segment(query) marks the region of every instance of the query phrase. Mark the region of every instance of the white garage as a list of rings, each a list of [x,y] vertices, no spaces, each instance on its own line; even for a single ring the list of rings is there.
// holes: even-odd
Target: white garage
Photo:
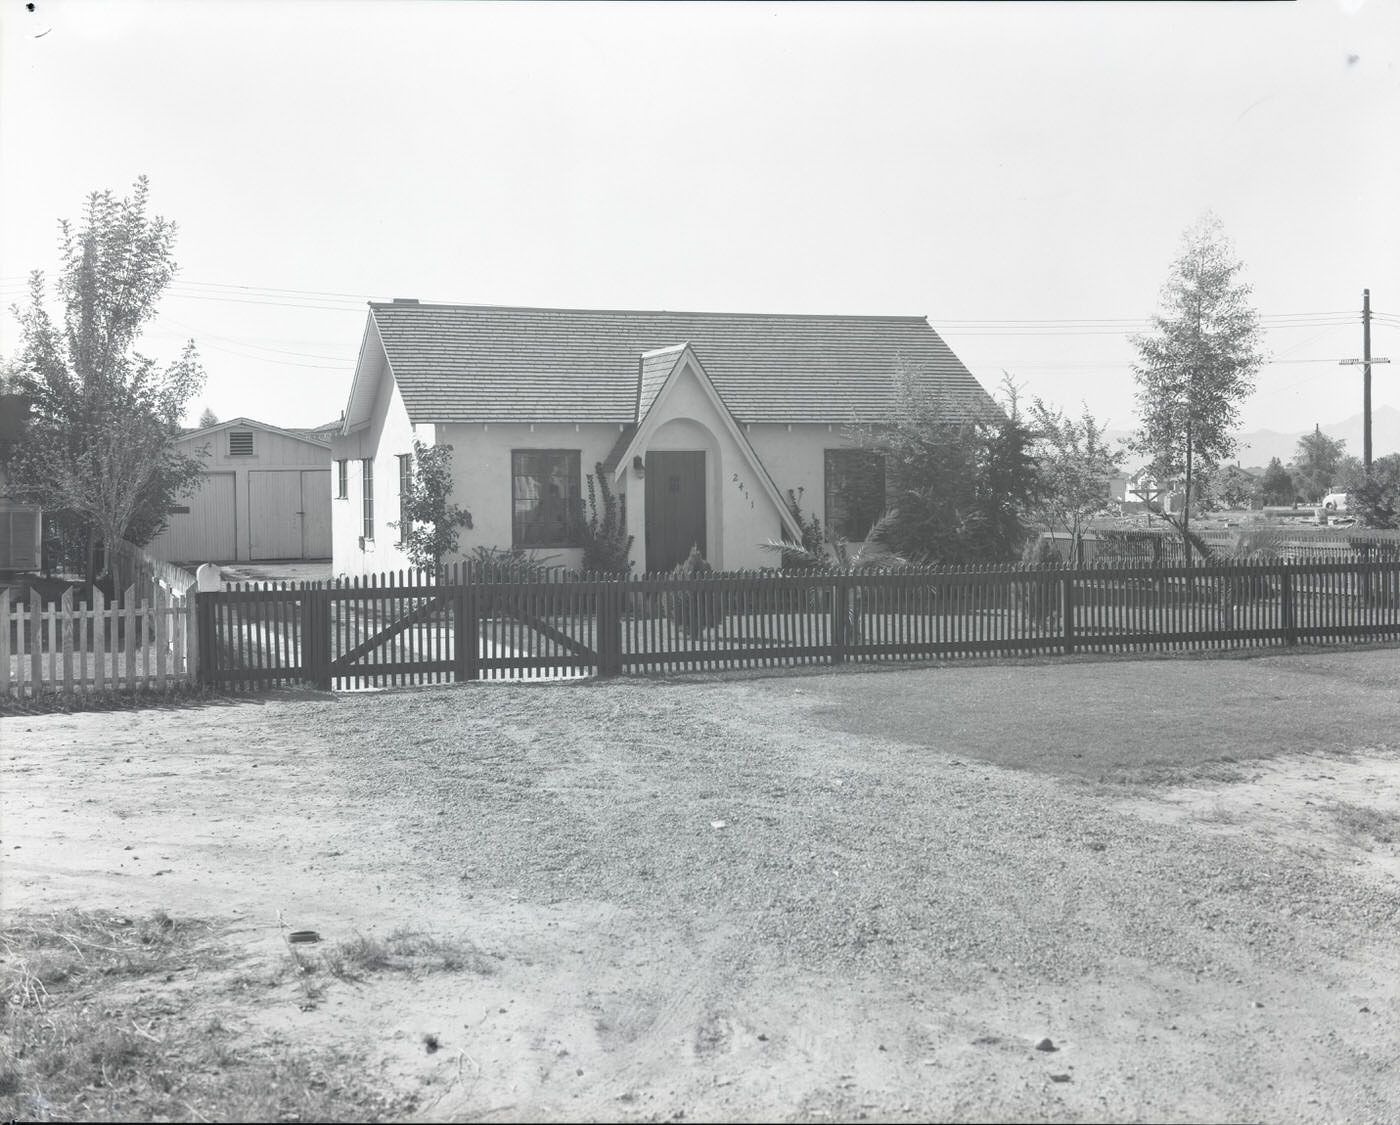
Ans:
[[[227,562],[329,558],[331,553],[331,473],[329,440],[318,431],[283,430],[245,417],[187,433],[176,443],[181,452],[203,457],[206,468],[198,488],[171,514],[167,528],[146,547],[152,555],[177,563]]]

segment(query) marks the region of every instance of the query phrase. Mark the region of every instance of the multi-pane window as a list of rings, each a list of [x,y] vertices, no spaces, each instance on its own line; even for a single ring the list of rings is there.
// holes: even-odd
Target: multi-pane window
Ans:
[[[399,466],[399,544],[404,546],[408,541],[411,522],[408,518],[406,512],[412,487],[413,471],[412,454],[399,454],[398,458]]]
[[[336,462],[337,470],[337,498],[342,499],[348,499],[348,460],[339,458]]]
[[[362,536],[367,541],[372,541],[374,537],[374,513],[373,458],[366,458],[361,460],[362,470]]]
[[[254,434],[250,431],[228,431],[228,456],[254,456]]]
[[[825,453],[825,516],[829,532],[853,542],[864,542],[873,525],[884,513],[886,502],[884,461],[880,454],[858,449],[827,449]]]
[[[513,546],[519,548],[580,546],[578,517],[581,509],[580,450],[513,450],[512,462]]]

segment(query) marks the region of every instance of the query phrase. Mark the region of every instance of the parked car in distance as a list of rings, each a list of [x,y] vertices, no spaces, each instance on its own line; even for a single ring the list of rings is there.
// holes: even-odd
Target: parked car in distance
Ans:
[[[1344,492],[1334,492],[1328,494],[1323,498],[1322,505],[1324,509],[1331,511],[1344,512],[1348,510],[1348,494]]]

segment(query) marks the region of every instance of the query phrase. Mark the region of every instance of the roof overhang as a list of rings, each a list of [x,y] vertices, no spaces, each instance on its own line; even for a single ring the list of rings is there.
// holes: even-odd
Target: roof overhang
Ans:
[[[362,429],[371,421],[381,372],[387,372],[392,378],[392,368],[371,306],[369,312],[350,390],[339,433],[345,436]]]

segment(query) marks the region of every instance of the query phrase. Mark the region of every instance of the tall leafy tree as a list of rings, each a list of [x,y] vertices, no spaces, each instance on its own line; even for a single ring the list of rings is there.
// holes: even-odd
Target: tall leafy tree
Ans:
[[[1361,458],[1354,455],[1345,455],[1340,458],[1332,478],[1333,491],[1352,492],[1363,486],[1367,479],[1367,473]]]
[[[1134,367],[1140,423],[1132,446],[1151,459],[1151,469],[1159,480],[1182,480],[1186,502],[1181,518],[1186,564],[1191,563],[1190,514],[1198,474],[1207,474],[1235,450],[1240,404],[1253,390],[1255,375],[1263,362],[1257,314],[1249,303],[1250,287],[1238,279],[1242,268],[1218,219],[1207,213],[1186,232],[1180,253],[1161,292],[1161,310],[1152,317],[1152,331],[1132,338],[1139,357]]]
[[[1341,465],[1345,451],[1345,441],[1332,438],[1320,431],[1320,427],[1316,426],[1314,432],[1299,439],[1291,466],[1297,491],[1308,503],[1317,503],[1332,488],[1333,480]]]
[[[1079,419],[1073,418],[1035,397],[1028,411],[1030,426],[1034,439],[1033,450],[1041,481],[1037,515],[1051,530],[1062,529],[1070,536],[1071,560],[1080,558],[1080,543],[1090,520],[1106,503],[1111,478],[1119,471],[1124,454],[1105,438],[1103,427],[1085,407]]]
[[[13,308],[22,329],[14,385],[31,403],[25,435],[10,467],[15,487],[27,499],[78,526],[88,542],[86,568],[89,579],[95,578],[92,546],[96,540],[111,549],[123,538],[142,545],[161,530],[172,507],[193,488],[201,468],[200,460],[177,453],[173,445],[187,403],[203,385],[204,375],[191,340],[176,361],[163,365],[137,350],[144,326],[154,317],[158,301],[174,276],[175,223],[148,214],[149,188],[142,176],[130,196],[118,199],[109,191],[91,193],[79,224],[60,221],[60,264],[55,287],[64,312],[60,321],[50,315],[43,272],[31,273],[27,306]]]
[[[1277,456],[1270,460],[1260,481],[1260,492],[1262,502],[1267,505],[1283,505],[1292,504],[1296,496],[1296,490],[1293,478]]]
[[[893,372],[895,407],[886,418],[850,429],[853,443],[882,455],[888,510],[870,536],[895,554],[911,561],[957,564],[1016,560],[1026,535],[1026,517],[1036,500],[1039,481],[1030,448],[1031,434],[1012,394],[1008,412],[989,411],[985,417],[963,421],[949,421],[945,406],[918,377],[917,370],[900,361]]]
[[[1357,514],[1367,528],[1392,530],[1400,529],[1400,452],[1374,459],[1371,469],[1349,497],[1348,508]]]

